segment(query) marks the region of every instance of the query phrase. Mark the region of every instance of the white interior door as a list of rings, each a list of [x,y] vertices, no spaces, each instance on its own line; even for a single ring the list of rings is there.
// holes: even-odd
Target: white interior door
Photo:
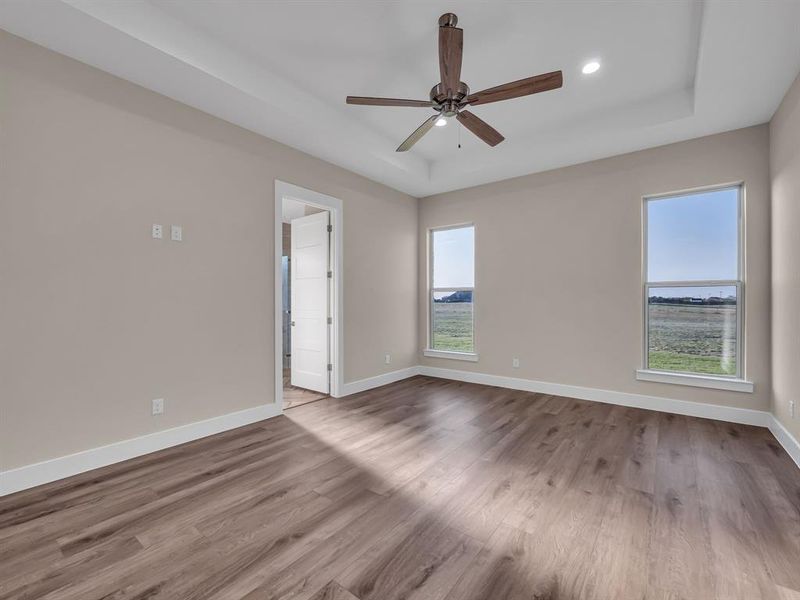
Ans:
[[[329,311],[329,230],[329,211],[325,211],[291,220],[291,222],[291,381],[294,386],[329,394],[329,327],[327,322]]]

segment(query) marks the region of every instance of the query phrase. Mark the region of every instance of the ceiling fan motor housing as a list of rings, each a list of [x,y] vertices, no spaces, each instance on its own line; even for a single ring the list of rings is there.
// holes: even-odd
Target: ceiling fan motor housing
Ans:
[[[438,111],[449,109],[453,105],[456,109],[464,101],[469,94],[470,90],[466,83],[460,82],[457,90],[451,99],[447,96],[447,91],[441,83],[436,84],[431,90],[430,95],[431,101],[437,106],[433,107]]]
[[[466,128],[487,144],[494,147],[505,139],[502,135],[476,115],[464,109],[468,106],[502,101],[560,88],[564,81],[560,70],[522,79],[490,88],[471,94],[468,86],[460,80],[463,54],[463,30],[457,27],[458,19],[454,13],[444,13],[439,19],[438,43],[439,67],[441,82],[432,87],[429,101],[392,98],[349,96],[345,99],[348,104],[431,108],[437,113],[429,117],[397,148],[397,152],[406,152],[437,124],[442,125],[441,116],[454,117]]]

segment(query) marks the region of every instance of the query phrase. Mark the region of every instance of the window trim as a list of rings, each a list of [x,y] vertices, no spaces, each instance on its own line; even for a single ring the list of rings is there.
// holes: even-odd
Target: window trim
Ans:
[[[475,321],[476,291],[477,285],[475,263],[475,248],[477,244],[477,227],[472,221],[458,224],[428,228],[427,242],[428,252],[428,264],[427,287],[428,302],[427,337],[426,347],[423,351],[424,356],[477,362],[478,358]],[[437,288],[433,287],[434,265],[433,238],[435,232],[473,227],[473,287],[457,287]],[[473,348],[471,352],[464,352],[449,350],[435,349],[433,343],[433,324],[434,294],[441,292],[454,292],[456,291],[470,291],[472,295],[472,336]]]
[[[744,379],[726,377],[707,374],[696,374],[645,369],[637,369],[636,374],[637,380],[690,386],[740,392],[753,393],[755,384]]]
[[[663,193],[642,196],[642,323],[643,329],[641,362],[643,368],[636,370],[636,378],[642,380],[723,389],[752,392],[753,384],[745,379],[746,358],[745,333],[745,211],[746,192],[743,180],[727,183],[710,185]],[[737,215],[737,279],[728,280],[652,281],[648,280],[648,210],[649,202],[733,188],[738,189]],[[718,286],[736,287],[737,300],[736,339],[736,373],[732,375],[707,374],[654,369],[649,367],[649,289],[661,287],[715,287]]]
[[[464,352],[441,350],[436,350],[428,348],[423,350],[423,355],[427,357],[451,359],[454,360],[459,360],[471,362],[478,362],[478,354],[474,352],[470,353]]]

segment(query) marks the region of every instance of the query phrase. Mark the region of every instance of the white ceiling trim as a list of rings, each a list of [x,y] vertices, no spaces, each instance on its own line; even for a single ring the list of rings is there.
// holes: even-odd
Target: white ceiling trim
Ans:
[[[28,2],[0,3],[0,25],[13,33],[238,125],[373,179],[375,171],[386,173],[386,185],[421,195],[425,189],[408,186],[409,181],[429,179],[429,162],[414,154],[401,155],[365,153],[363,148],[390,146],[394,141],[374,133],[353,117],[322,103],[294,85],[263,69],[246,58],[231,52],[212,39],[176,21],[159,9],[144,2],[109,2],[86,0],[55,0],[51,2]]]
[[[682,69],[691,76],[684,87],[640,93],[627,103],[624,95],[603,105],[592,97],[592,88],[566,70],[567,83],[572,76],[579,102],[557,119],[517,131],[504,131],[507,141],[493,149],[472,143],[457,151],[394,153],[398,140],[338,98],[331,98],[309,91],[208,33],[147,2],[110,2],[102,0],[55,0],[48,2],[0,1],[0,26],[23,37],[253,131],[410,194],[419,197],[767,122],[800,68],[800,2],[727,2],[719,0],[691,4],[687,30],[678,30],[688,64]],[[465,27],[477,44],[482,34],[482,22],[476,17]],[[537,107],[539,117],[561,99],[543,99]],[[418,4],[392,4],[396,11],[417,11]],[[386,119],[410,120],[409,114],[392,117],[392,111],[413,109],[386,109]],[[554,3],[546,9],[555,15],[562,8]],[[499,27],[487,17],[485,28]],[[518,104],[521,119],[525,118],[524,104]],[[631,72],[633,90],[639,73]],[[511,25],[508,34],[518,34]],[[369,93],[355,88],[352,93]]]

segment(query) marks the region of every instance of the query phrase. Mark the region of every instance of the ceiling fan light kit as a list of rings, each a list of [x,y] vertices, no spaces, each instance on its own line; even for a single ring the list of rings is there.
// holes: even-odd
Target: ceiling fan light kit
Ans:
[[[499,132],[465,108],[529,95],[560,88],[563,84],[563,76],[561,71],[542,74],[487,89],[471,94],[468,85],[460,80],[463,50],[463,30],[457,27],[458,19],[454,13],[446,13],[439,18],[439,64],[441,81],[432,87],[429,101],[373,97],[347,96],[346,103],[357,105],[416,107],[432,108],[437,113],[425,121],[397,148],[397,152],[407,151],[434,126],[445,126],[449,117],[454,117],[471,132],[490,146],[494,147],[505,139]]]

